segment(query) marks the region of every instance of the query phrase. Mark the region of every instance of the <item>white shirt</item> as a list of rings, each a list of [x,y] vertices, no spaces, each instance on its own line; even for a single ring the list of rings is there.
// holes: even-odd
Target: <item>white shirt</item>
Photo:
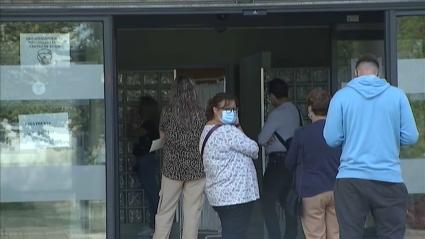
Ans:
[[[224,206],[240,204],[254,201],[260,198],[256,170],[252,159],[257,159],[259,148],[256,142],[248,137],[242,132],[234,126],[228,125],[223,125],[215,130],[210,136],[205,146],[203,160],[206,176],[206,187],[205,192],[211,206]],[[214,126],[212,125],[206,125],[201,135],[199,147],[200,152],[205,138],[208,133]]]

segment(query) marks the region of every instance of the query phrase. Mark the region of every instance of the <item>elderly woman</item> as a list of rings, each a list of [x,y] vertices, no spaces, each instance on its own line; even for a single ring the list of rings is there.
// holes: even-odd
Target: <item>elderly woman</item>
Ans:
[[[218,214],[221,222],[223,239],[244,239],[247,227],[248,227],[254,203],[259,197],[259,191],[255,167],[252,159],[257,159],[259,148],[256,142],[245,135],[238,121],[236,98],[227,93],[219,93],[210,100],[206,110],[206,114],[208,121],[204,129],[200,139],[199,146],[203,159],[206,176],[206,187],[205,191],[208,199],[213,208]]]
[[[180,196],[183,192],[183,212],[184,220],[182,237],[185,239],[197,239],[201,212],[204,201],[205,175],[202,160],[198,147],[199,139],[206,121],[205,112],[199,105],[195,82],[191,78],[180,76],[175,80],[169,106],[165,107],[162,111],[159,125],[160,137],[165,139],[163,151],[164,155],[163,162],[160,196],[156,219],[154,239],[168,239],[170,235],[173,220]]]
[[[313,122],[309,126],[296,130],[285,162],[286,166],[289,170],[296,170],[295,174],[296,176],[295,184],[299,195],[302,199],[302,204],[303,210],[301,218],[302,224],[306,239],[335,239],[339,238],[339,231],[338,224],[335,212],[333,189],[338,169],[341,152],[341,148],[332,148],[327,145],[323,136],[323,130],[331,97],[330,94],[322,90],[313,90],[307,98],[309,116]]]

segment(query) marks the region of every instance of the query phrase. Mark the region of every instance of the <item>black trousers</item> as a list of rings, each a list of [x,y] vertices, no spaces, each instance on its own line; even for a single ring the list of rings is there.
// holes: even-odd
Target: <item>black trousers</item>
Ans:
[[[261,200],[263,214],[268,233],[269,239],[280,239],[282,238],[280,229],[279,220],[275,206],[278,199],[282,209],[285,209],[286,203],[286,198],[293,182],[293,174],[287,170],[284,164],[285,157],[276,157],[271,159],[266,169],[263,179],[263,186]],[[294,217],[285,211],[285,228],[284,239],[296,239],[298,232],[298,217]]]
[[[405,224],[407,209],[408,192],[404,183],[392,183],[358,179],[337,179],[334,188],[336,213],[339,224],[340,238],[345,239],[357,239],[362,238],[367,215],[371,212],[376,226],[378,239],[403,239],[405,235]]]
[[[146,154],[141,156],[138,160],[139,179],[145,190],[145,194],[149,204],[149,227],[153,229],[155,226],[155,218],[157,211],[159,199],[159,195],[160,187],[158,183],[156,177],[160,174],[159,167],[159,159],[154,155],[150,154]]]
[[[240,204],[228,206],[212,207],[218,214],[221,222],[222,232],[222,239],[246,239],[246,231],[249,225],[254,204],[254,202],[250,202],[248,203]]]

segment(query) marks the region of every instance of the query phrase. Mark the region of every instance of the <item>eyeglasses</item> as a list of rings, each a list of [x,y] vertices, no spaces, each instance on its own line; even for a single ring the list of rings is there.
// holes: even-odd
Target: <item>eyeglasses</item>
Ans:
[[[237,113],[239,109],[237,108],[229,108],[223,107],[225,108],[219,108],[220,110],[232,112],[236,112]]]

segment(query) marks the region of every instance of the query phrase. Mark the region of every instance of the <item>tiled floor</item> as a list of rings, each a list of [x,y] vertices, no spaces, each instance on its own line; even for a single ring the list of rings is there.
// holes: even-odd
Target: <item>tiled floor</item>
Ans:
[[[3,239],[106,239],[105,233],[104,216],[96,214],[96,218],[100,220],[90,221],[89,226],[86,225],[85,215],[72,213],[76,211],[75,206],[68,203],[62,203],[39,203],[28,205],[19,205],[19,207],[11,207],[14,205],[9,205],[7,209],[3,205],[0,216],[0,238]],[[264,238],[264,230],[262,214],[258,203],[254,208],[251,224],[248,229],[247,235],[247,239],[260,239]],[[140,237],[137,235],[145,225],[141,224],[125,224],[121,226],[121,238],[116,239],[151,239],[148,237]],[[412,230],[408,229],[406,233],[405,239],[425,239],[425,230]],[[180,239],[178,224],[174,224],[170,239]],[[298,239],[304,238],[300,222],[299,235]],[[204,239],[207,234],[199,233],[199,239]],[[82,228],[88,228],[84,231]],[[219,238],[215,236],[213,239]],[[284,222],[281,222],[282,227]]]

